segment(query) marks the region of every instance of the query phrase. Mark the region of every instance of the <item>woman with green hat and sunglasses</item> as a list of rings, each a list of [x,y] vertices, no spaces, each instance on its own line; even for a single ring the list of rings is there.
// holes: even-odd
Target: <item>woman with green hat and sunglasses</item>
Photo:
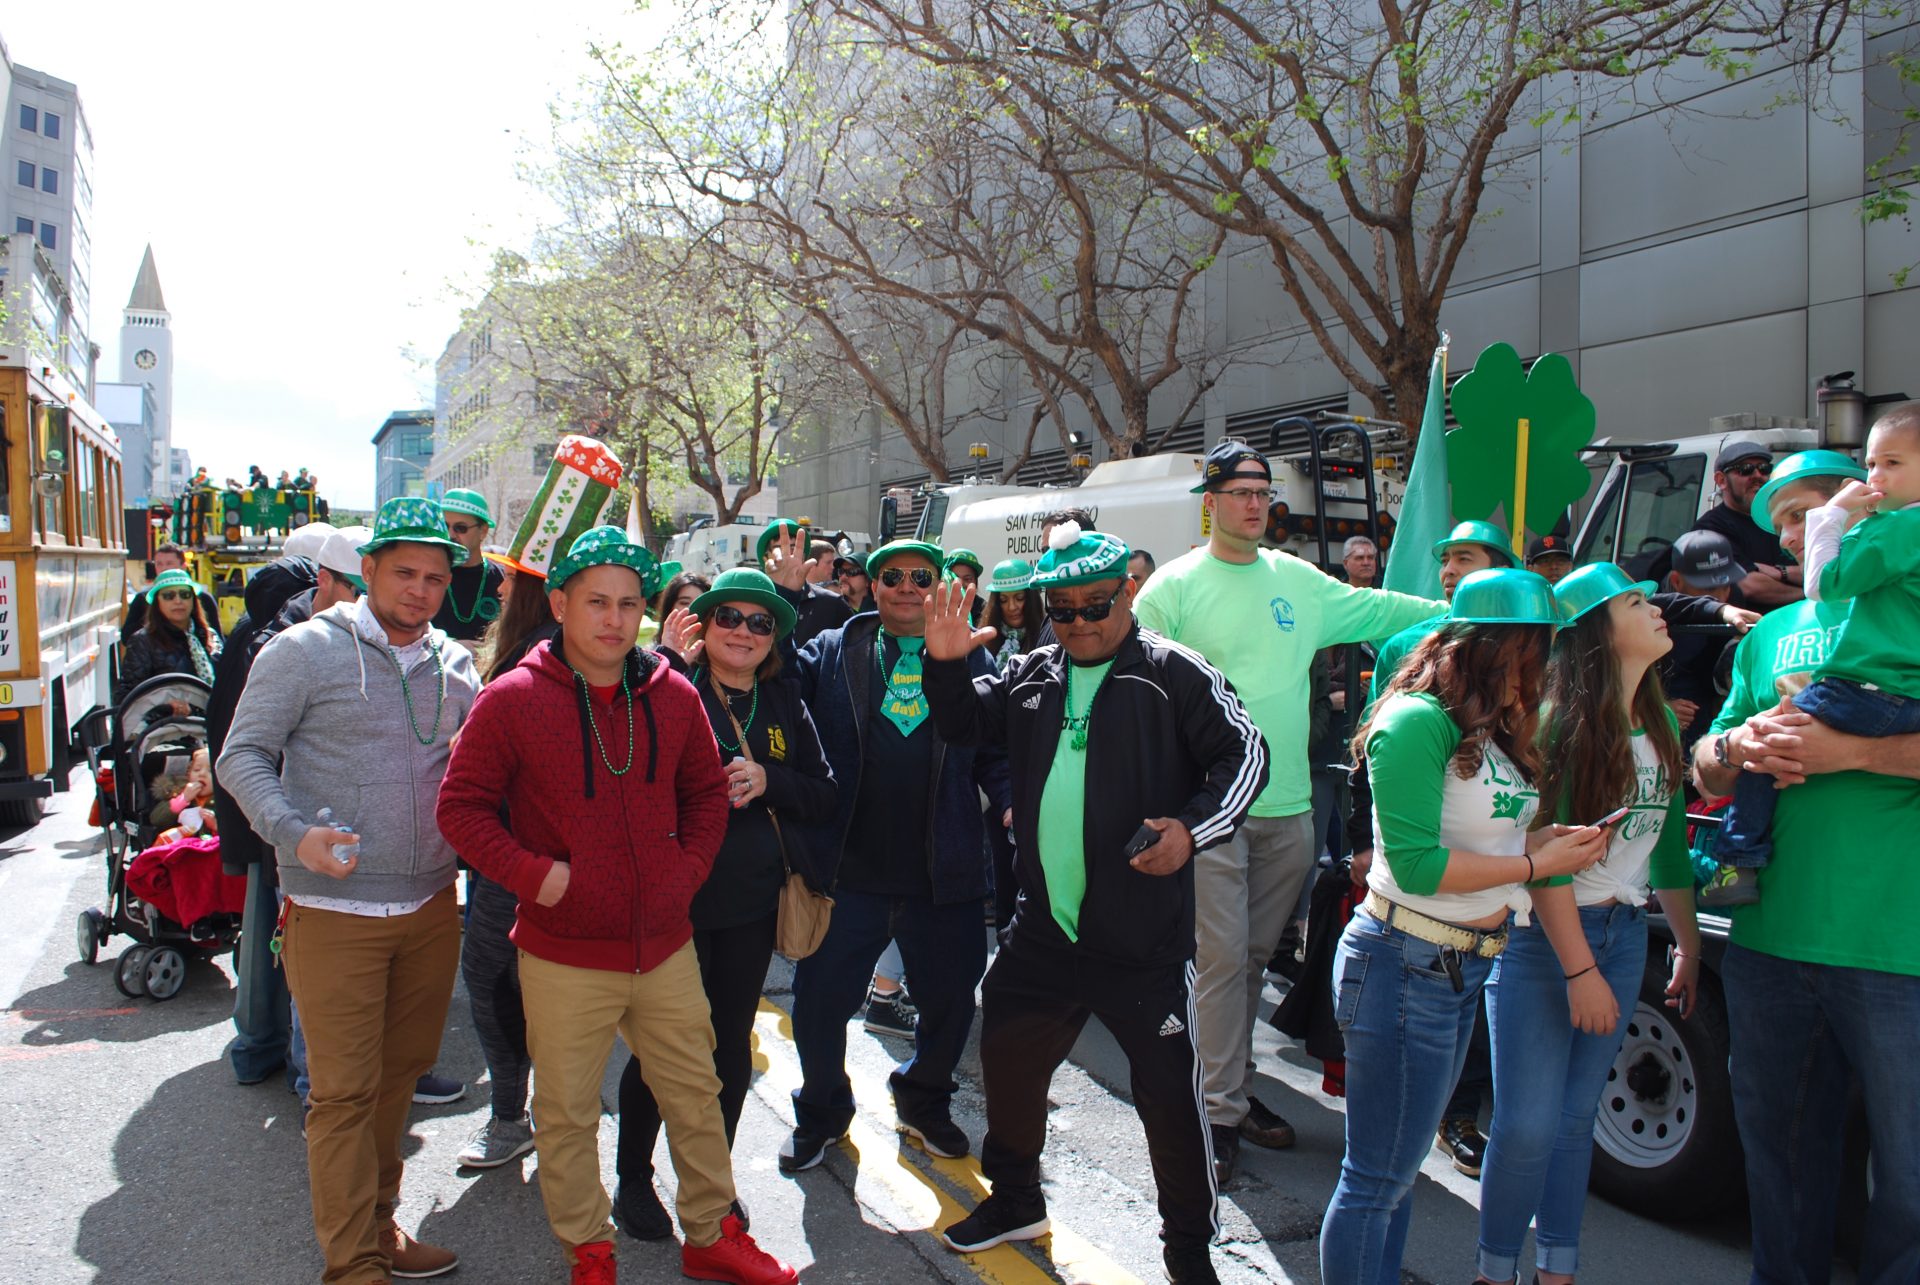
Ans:
[[[794,825],[824,822],[835,809],[834,782],[812,721],[794,683],[781,680],[781,644],[795,629],[796,611],[765,574],[749,567],[723,571],[706,592],[665,619],[656,651],[687,676],[698,691],[726,772],[730,808],[725,833],[711,871],[691,904],[690,915],[702,982],[711,1010],[719,1097],[729,1146],[735,1137],[752,1077],[752,1029],[774,947],[778,899],[790,864],[811,882],[825,887],[799,845]],[[637,1057],[630,1057],[620,1081],[615,1221],[636,1240],[670,1236],[672,1225],[653,1188],[653,1157],[662,1119]]]
[[[1572,572],[1553,588],[1561,625],[1547,669],[1539,814],[1564,823],[1602,823],[1604,862],[1545,879],[1530,892],[1536,923],[1513,925],[1487,988],[1494,1057],[1494,1122],[1483,1172],[1477,1279],[1502,1285],[1517,1278],[1521,1247],[1529,1224],[1535,1224],[1536,1281],[1566,1285],[1576,1271],[1596,1112],[1640,988],[1647,955],[1647,888],[1650,881],[1678,942],[1668,992],[1681,1017],[1689,1016],[1699,973],[1699,940],[1685,830],[1681,736],[1653,667],[1673,646],[1649,581],[1635,582],[1613,563],[1596,563]]]
[[[981,624],[997,631],[997,639],[987,649],[996,669],[1003,669],[1012,657],[1030,652],[1054,640],[1047,621],[1040,592],[1033,587],[1034,570],[1031,563],[1022,558],[1010,558],[997,563],[982,595],[988,603]]]
[[[1397,1277],[1411,1214],[1412,1189],[1466,1055],[1481,991],[1505,942],[1509,911],[1527,912],[1529,880],[1586,869],[1603,855],[1603,833],[1594,827],[1533,829],[1540,759],[1535,741],[1542,681],[1557,615],[1550,585],[1535,573],[1505,568],[1475,572],[1458,583],[1448,620],[1409,655],[1355,737],[1366,758],[1375,804],[1375,848],[1366,897],[1342,935],[1334,970],[1336,1020],[1344,1033],[1347,1062],[1346,1154],[1321,1232],[1321,1270],[1328,1285],[1366,1285]]]
[[[162,571],[145,595],[149,608],[140,629],[126,642],[121,668],[122,688],[128,691],[155,674],[176,673],[192,675],[211,685],[213,678],[213,660],[219,650],[219,637],[210,627],[200,603],[198,587],[184,570]]]

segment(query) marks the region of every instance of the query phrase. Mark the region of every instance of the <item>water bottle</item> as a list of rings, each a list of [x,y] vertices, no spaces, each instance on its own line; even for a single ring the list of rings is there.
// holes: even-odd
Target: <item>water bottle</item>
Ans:
[[[332,855],[337,862],[343,865],[350,863],[358,854],[360,845],[357,841],[350,844],[334,843],[331,847]],[[334,824],[334,815],[330,807],[322,807],[317,814],[316,820],[319,825],[335,829],[348,834],[354,833],[351,826]]]

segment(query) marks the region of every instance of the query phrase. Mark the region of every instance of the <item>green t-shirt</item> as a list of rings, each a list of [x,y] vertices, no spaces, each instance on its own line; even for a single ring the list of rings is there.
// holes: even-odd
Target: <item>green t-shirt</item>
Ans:
[[[1817,775],[1780,793],[1772,829],[1774,849],[1771,864],[1759,872],[1760,902],[1733,909],[1732,942],[1745,948],[1787,959],[1920,976],[1920,873],[1912,837],[1920,832],[1920,782],[1862,772]],[[1847,615],[1846,603],[1802,602],[1770,612],[1740,642],[1734,660],[1732,687],[1711,731],[1718,734],[1779,703],[1776,677],[1815,671],[1823,664]]]
[[[1920,506],[1867,516],[1843,536],[1838,553],[1823,569],[1818,587],[1822,601],[1853,601],[1851,609],[1818,675],[1878,686],[1902,696],[1920,698],[1920,552]]]
[[[1077,941],[1077,922],[1087,883],[1084,841],[1086,748],[1083,741],[1077,749],[1072,727],[1062,727],[1044,787],[1036,836],[1052,914],[1070,941]],[[1112,667],[1112,658],[1098,665],[1080,666],[1069,661],[1070,683],[1067,717],[1076,720],[1088,717],[1096,695]]]
[[[1227,677],[1268,744],[1270,769],[1269,785],[1251,807],[1252,816],[1292,816],[1311,810],[1312,792],[1308,753],[1310,670],[1317,651],[1330,645],[1378,640],[1447,609],[1445,603],[1382,590],[1353,588],[1288,553],[1262,548],[1248,565],[1224,562],[1203,546],[1161,566],[1140,593],[1134,609],[1141,625],[1197,652]]]
[[[1395,634],[1378,648],[1369,688],[1369,705],[1377,702],[1406,658],[1420,643],[1446,623],[1449,618],[1446,613],[1420,622]]]

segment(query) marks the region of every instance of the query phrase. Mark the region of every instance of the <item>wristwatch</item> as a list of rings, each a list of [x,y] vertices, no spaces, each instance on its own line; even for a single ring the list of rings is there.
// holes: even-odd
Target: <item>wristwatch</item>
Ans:
[[[1736,766],[1731,759],[1729,751],[1729,745],[1731,732],[1721,734],[1713,743],[1713,752],[1716,763],[1725,768],[1732,768]]]

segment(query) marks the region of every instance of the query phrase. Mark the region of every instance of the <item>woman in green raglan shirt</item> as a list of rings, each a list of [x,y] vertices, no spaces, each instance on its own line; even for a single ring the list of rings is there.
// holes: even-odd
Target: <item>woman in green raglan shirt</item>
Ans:
[[[1465,1058],[1480,994],[1505,941],[1509,911],[1528,923],[1527,881],[1585,870],[1603,855],[1605,835],[1598,828],[1555,825],[1534,831],[1540,753],[1534,740],[1556,610],[1545,578],[1517,569],[1492,569],[1466,576],[1456,590],[1449,621],[1411,653],[1356,738],[1366,757],[1374,798],[1375,857],[1368,874],[1368,895],[1343,933],[1334,970],[1336,1019],[1344,1033],[1347,1058],[1346,1153],[1321,1234],[1321,1267],[1326,1285],[1367,1285],[1397,1277],[1411,1215],[1411,1192]]]
[[[1515,1281],[1528,1224],[1535,1223],[1537,1282],[1567,1285],[1575,1273],[1598,1103],[1639,990],[1647,952],[1646,891],[1650,881],[1679,943],[1668,992],[1682,1017],[1689,1015],[1699,976],[1699,939],[1686,841],[1680,735],[1652,666],[1673,647],[1649,582],[1633,582],[1617,565],[1598,562],[1571,573],[1553,589],[1562,624],[1548,668],[1540,812],[1560,823],[1607,820],[1602,861],[1574,875],[1549,877],[1531,890],[1535,926],[1514,926],[1487,988],[1494,1053],[1494,1120],[1482,1176],[1478,1281]]]

